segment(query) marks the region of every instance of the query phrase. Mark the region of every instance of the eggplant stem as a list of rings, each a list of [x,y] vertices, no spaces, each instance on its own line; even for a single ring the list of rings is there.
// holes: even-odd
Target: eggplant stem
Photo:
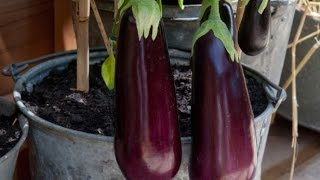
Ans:
[[[115,20],[118,16],[119,11],[118,4],[118,0],[114,0],[114,18]]]
[[[209,19],[221,19],[219,9],[219,0],[210,0],[212,1],[210,15],[209,14]]]

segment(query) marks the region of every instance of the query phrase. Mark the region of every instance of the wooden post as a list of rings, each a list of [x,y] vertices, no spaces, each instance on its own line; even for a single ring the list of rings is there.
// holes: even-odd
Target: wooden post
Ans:
[[[79,0],[79,12],[77,30],[76,29],[77,35],[77,45],[78,49],[77,58],[77,90],[85,92],[89,92],[89,26],[90,4],[90,0]]]
[[[55,52],[57,52],[69,50],[76,49],[76,39],[74,29],[72,22],[71,3],[70,1],[62,0],[54,0],[54,48]]]
[[[236,32],[238,33],[240,26],[243,16],[244,12],[245,9],[243,0],[238,0],[237,6],[236,19],[235,18],[236,22]],[[241,56],[241,52],[242,52],[238,43],[239,42],[235,42],[237,52],[239,56],[240,59]]]

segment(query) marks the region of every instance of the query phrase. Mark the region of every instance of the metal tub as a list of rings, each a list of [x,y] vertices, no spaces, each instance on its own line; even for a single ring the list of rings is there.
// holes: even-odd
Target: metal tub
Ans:
[[[124,179],[118,166],[114,154],[113,137],[90,134],[69,129],[51,123],[37,116],[27,108],[21,99],[21,92],[25,91],[32,92],[34,85],[41,82],[49,73],[52,69],[64,69],[72,61],[76,60],[76,51],[69,51],[67,52],[59,53],[46,56],[32,61],[50,60],[34,67],[21,76],[15,75],[17,81],[15,86],[14,97],[20,110],[30,120],[30,145],[29,143],[32,174],[32,178],[36,180],[46,179],[47,180],[62,179],[89,180]],[[258,159],[257,172],[256,179],[260,179],[260,174],[261,164],[271,119],[271,115],[282,101],[286,98],[286,94],[282,89],[275,85],[259,73],[245,66],[244,69],[246,73],[251,75],[263,84],[266,93],[269,99],[269,104],[265,111],[259,116],[255,118],[255,126],[257,139]],[[182,152],[183,154],[181,167],[175,179],[188,179],[188,166],[190,151],[191,137],[182,138]],[[95,63],[104,60],[107,54],[104,49],[95,49],[90,52],[91,63]],[[172,58],[173,64],[178,58]]]
[[[17,144],[8,152],[4,155],[5,156],[0,157],[0,174],[1,180],[12,180],[13,178],[14,172],[16,165],[16,163],[20,149],[22,145],[26,139],[28,134],[29,125],[26,118],[25,117],[21,115],[18,120],[22,133],[22,134]]]

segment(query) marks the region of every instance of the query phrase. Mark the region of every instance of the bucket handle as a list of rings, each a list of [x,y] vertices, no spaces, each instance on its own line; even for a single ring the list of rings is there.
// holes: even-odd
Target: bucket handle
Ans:
[[[287,95],[284,89],[281,88],[270,81],[268,80],[270,82],[265,82],[263,83],[263,87],[266,93],[266,94],[271,101],[274,107],[273,112],[276,112],[282,102],[286,99]]]
[[[274,108],[273,107],[273,112],[275,112],[283,101],[287,98],[287,95],[284,89],[280,87],[271,81],[267,78],[261,73],[249,67],[248,65],[242,64],[242,65],[246,71],[247,72],[261,80],[262,82],[263,87],[266,93],[267,97],[272,104]]]
[[[43,56],[34,59],[28,60],[22,62],[11,64],[7,66],[2,69],[2,74],[6,76],[11,76],[14,81],[16,82],[20,77],[20,73],[21,73],[27,69],[31,64],[39,63],[40,62],[49,60],[63,55],[74,55],[78,52],[75,50],[70,50],[72,51],[62,52],[56,53]]]
[[[51,54],[39,57],[34,59],[28,60],[22,62],[11,64],[7,66],[2,69],[2,74],[5,76],[11,76],[12,78],[15,82],[21,77],[20,74],[24,71],[32,64],[38,63],[40,62],[47,61],[51,59],[68,55],[75,55],[77,54],[77,50],[71,50],[69,51],[65,51]],[[91,47],[90,52],[105,51],[105,47],[100,47],[96,48],[92,48]]]

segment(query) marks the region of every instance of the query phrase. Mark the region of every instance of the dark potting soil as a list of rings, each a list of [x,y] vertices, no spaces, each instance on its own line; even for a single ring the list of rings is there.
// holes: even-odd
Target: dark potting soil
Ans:
[[[115,106],[115,92],[108,90],[101,77],[101,64],[95,64],[90,67],[90,91],[86,94],[78,92],[74,89],[76,80],[76,73],[75,64],[71,64],[66,70],[61,71],[55,70],[38,85],[37,84],[32,93],[23,92],[22,97],[29,109],[39,116],[53,123],[72,129],[85,132],[110,136],[114,136]],[[189,67],[185,66],[173,66],[173,72],[176,88],[178,109],[178,113],[182,135],[184,137],[191,135],[191,122],[190,118],[191,112],[191,71]],[[248,89],[250,96],[254,114],[256,116],[260,114],[266,109],[268,102],[262,87],[254,78],[247,76],[247,83]]]
[[[186,66],[173,66],[173,73],[175,81],[178,111],[178,113],[180,124],[180,128],[183,136],[191,136],[191,107],[192,73],[190,67]],[[246,76],[247,87],[254,115],[255,118],[259,115],[267,108],[268,102],[266,95],[263,89],[261,84],[251,76]]]
[[[13,148],[19,140],[21,136],[21,130],[19,124],[19,123],[17,120],[17,116],[13,116],[9,117],[5,116],[0,116],[0,158],[3,156]]]

